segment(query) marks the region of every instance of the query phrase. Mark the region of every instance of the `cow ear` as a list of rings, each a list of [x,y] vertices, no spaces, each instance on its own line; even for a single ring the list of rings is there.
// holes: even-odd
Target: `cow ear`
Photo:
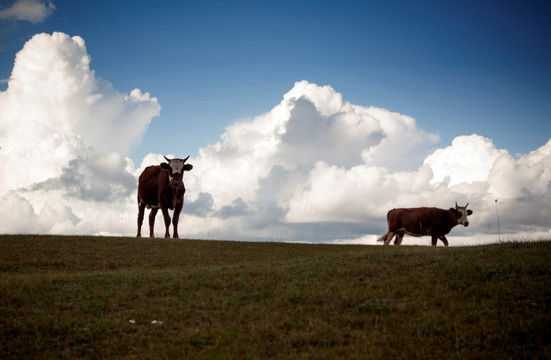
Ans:
[[[191,171],[193,169],[193,165],[189,164],[185,164],[184,167],[184,171]]]
[[[467,213],[468,216],[473,214],[473,211],[469,209],[468,208]]]
[[[169,164],[164,162],[160,164],[161,168],[165,170],[169,170],[170,168]]]

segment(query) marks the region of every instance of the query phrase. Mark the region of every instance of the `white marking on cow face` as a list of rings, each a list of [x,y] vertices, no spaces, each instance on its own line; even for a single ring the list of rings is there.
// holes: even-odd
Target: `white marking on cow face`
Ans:
[[[465,226],[466,228],[469,224],[469,222],[467,216],[471,215],[472,214],[472,210],[467,210],[468,204],[468,202],[466,206],[458,206],[456,202],[456,208],[457,212],[461,214],[461,216],[458,220],[457,223]]]
[[[182,174],[184,165],[184,160],[180,159],[172,159],[171,161],[170,159],[169,165],[171,168],[172,175],[173,174]]]

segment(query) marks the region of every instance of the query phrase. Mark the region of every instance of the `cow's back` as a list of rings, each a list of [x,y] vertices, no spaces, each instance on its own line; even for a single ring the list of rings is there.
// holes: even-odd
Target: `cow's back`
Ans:
[[[143,202],[149,206],[159,206],[159,195],[161,183],[166,175],[160,166],[156,165],[157,166],[150,166],[145,168],[139,178],[138,187],[138,200]]]
[[[429,224],[433,226],[442,222],[449,216],[448,211],[437,208],[429,208],[424,207],[420,208],[403,208],[390,210],[387,216],[389,227],[393,230],[404,228],[412,232],[420,229],[420,226],[429,225]]]

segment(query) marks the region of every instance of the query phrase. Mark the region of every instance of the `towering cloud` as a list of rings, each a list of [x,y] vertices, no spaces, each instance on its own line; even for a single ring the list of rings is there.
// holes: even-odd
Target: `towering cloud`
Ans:
[[[497,241],[496,210],[499,210],[503,239],[551,237],[548,218],[551,211],[551,141],[530,153],[516,157],[495,146],[491,139],[474,134],[457,136],[449,146],[433,150],[439,140],[437,135],[421,130],[413,118],[384,109],[351,104],[332,88],[301,81],[295,84],[271,110],[250,120],[237,122],[227,127],[217,143],[199,150],[199,156],[188,161],[195,166],[186,176],[186,202],[180,225],[180,235],[191,238],[375,243],[375,239],[386,231],[386,212],[393,207],[434,206],[445,208],[469,202],[474,211],[469,228],[455,228],[449,237],[451,245]],[[145,166],[163,161],[162,154],[148,154],[136,170],[126,155],[130,147],[141,140],[151,119],[159,114],[160,107],[156,99],[136,89],[127,94],[114,90],[110,83],[95,76],[82,38],[55,33],[35,35],[18,54],[7,91],[0,93],[0,160],[4,167],[0,175],[0,232],[81,233],[99,234],[116,233],[134,234],[137,209],[135,195],[136,177]],[[405,239],[404,243],[429,243],[427,239]]]
[[[118,201],[127,202],[127,198],[135,187],[134,167],[129,159],[124,157],[130,147],[140,141],[151,119],[159,114],[160,107],[156,99],[136,88],[127,94],[114,90],[110,83],[95,76],[83,39],[77,36],[71,37],[62,33],[35,35],[17,55],[7,90],[0,93],[0,161],[3,165],[3,170],[0,174],[0,195],[5,203],[2,212],[20,221],[3,222],[1,231],[6,232],[55,232],[57,222],[72,221],[71,231],[79,231],[77,224],[84,219],[84,213],[94,208],[101,212],[101,207],[109,209]],[[85,210],[77,208],[78,201],[86,201]],[[49,219],[46,209],[58,208]],[[32,212],[43,216],[37,222]],[[19,217],[15,210],[20,208],[24,211]]]

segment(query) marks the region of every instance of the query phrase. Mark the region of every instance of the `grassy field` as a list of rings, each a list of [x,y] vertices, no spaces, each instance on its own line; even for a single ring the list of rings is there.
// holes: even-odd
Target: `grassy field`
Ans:
[[[237,359],[294,358],[495,359],[524,359],[551,358],[551,242],[509,243],[476,247],[415,247],[351,246],[92,237],[22,236],[0,236],[0,358],[186,358]]]

